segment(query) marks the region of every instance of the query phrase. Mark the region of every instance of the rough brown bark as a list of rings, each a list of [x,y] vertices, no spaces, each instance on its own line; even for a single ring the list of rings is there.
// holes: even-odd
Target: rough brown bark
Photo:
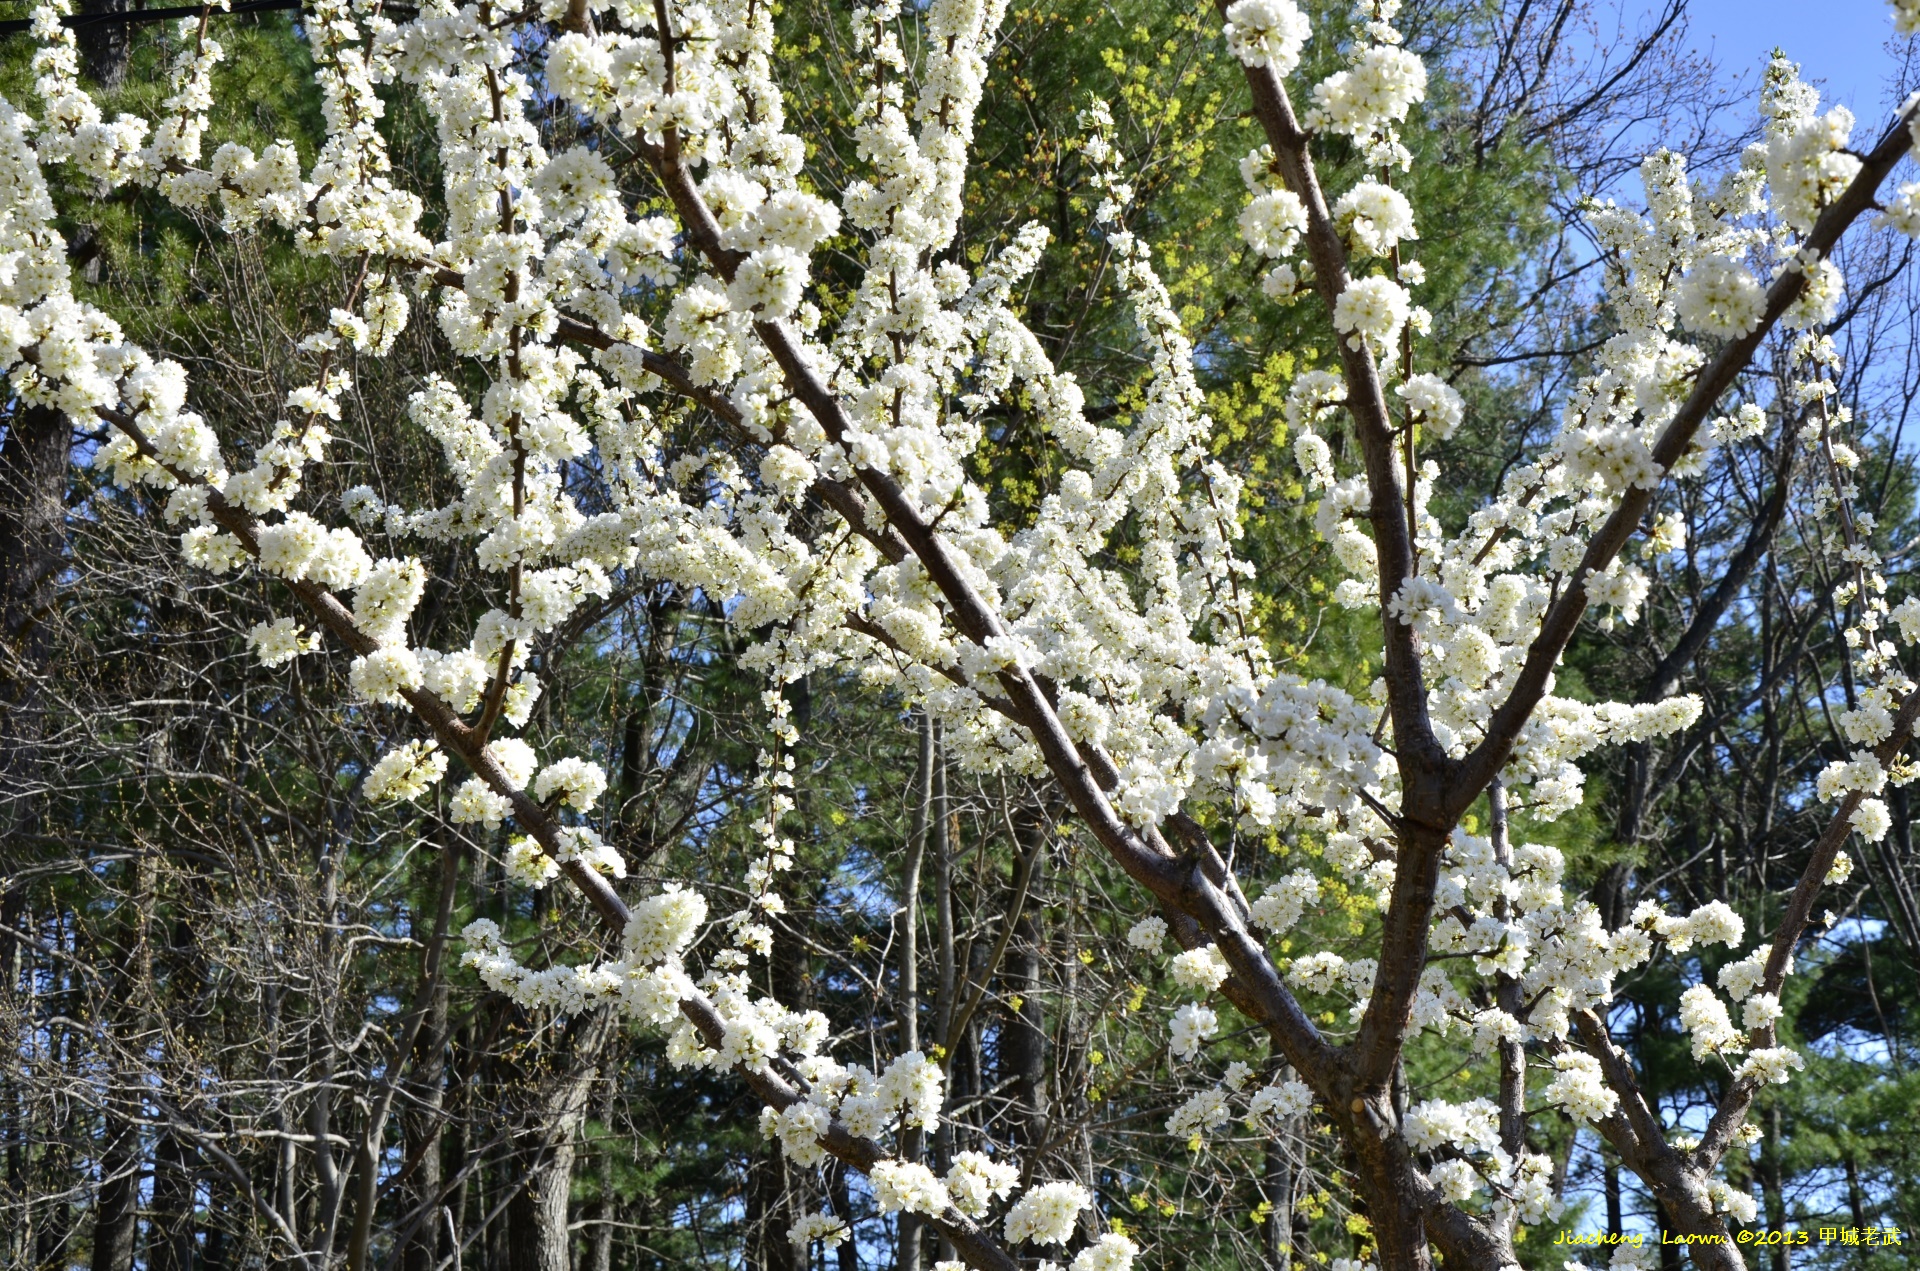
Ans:
[[[444,1225],[434,1216],[443,1188],[442,1160],[444,1132],[445,1071],[448,1040],[449,985],[443,975],[432,994],[425,1022],[414,1049],[407,1114],[403,1117],[402,1133],[414,1171],[406,1189],[407,1211],[415,1217],[411,1233],[402,1247],[401,1271],[431,1271],[437,1264]]]
[[[577,1137],[605,1049],[617,1032],[612,1011],[604,1010],[573,1020],[555,1057],[558,1071],[542,1094],[522,1141],[521,1178],[507,1207],[507,1271],[570,1271],[569,1197],[577,1154]]]

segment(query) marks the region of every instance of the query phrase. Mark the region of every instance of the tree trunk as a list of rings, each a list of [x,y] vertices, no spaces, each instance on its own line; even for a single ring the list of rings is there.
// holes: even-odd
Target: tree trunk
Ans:
[[[1656,1200],[1655,1205],[1655,1213],[1658,1230],[1655,1238],[1660,1240],[1660,1260],[1662,1271],[1679,1271],[1680,1257],[1677,1246],[1666,1243],[1664,1236],[1673,1226],[1669,1213],[1665,1205]]]
[[[173,1133],[163,1133],[155,1149],[153,1195],[147,1239],[146,1271],[191,1271],[194,1265],[194,1211],[195,1193],[191,1151]]]
[[[614,1138],[612,1128],[615,1122],[617,1095],[614,1081],[610,1079],[603,1084],[601,1101],[602,1141],[598,1149],[597,1191],[589,1210],[594,1221],[588,1232],[584,1271],[611,1271],[612,1259],[613,1223],[616,1211],[614,1188]]]
[[[436,1234],[433,1244],[444,1238],[449,1246],[443,1254],[459,1258],[458,1247],[467,1229],[470,1195],[485,1172],[467,1172],[464,1168],[473,1153],[471,1145],[474,1101],[469,1081],[472,1074],[471,1062],[475,1028],[470,1018],[450,1039],[445,1100],[450,1113],[443,1123],[443,1159],[454,1163],[457,1180],[440,1202],[441,1214],[427,1216],[424,1221],[434,1224]],[[452,1223],[448,1222],[445,1214],[452,1214]]]
[[[786,1201],[786,1172],[777,1141],[764,1140],[756,1148],[748,1164],[746,1215],[748,1246],[747,1265],[750,1271],[798,1271],[800,1265],[786,1231],[795,1216]]]
[[[110,1109],[106,1117],[105,1141],[100,1164],[101,1181],[97,1194],[90,1271],[131,1271],[137,1232],[137,1210],[140,1175],[139,1132],[131,1120]]]
[[[568,1205],[575,1151],[570,1132],[564,1142],[558,1141],[529,1172],[509,1203],[507,1215],[508,1271],[570,1271],[570,1234],[568,1230]]]
[[[937,991],[934,1041],[946,1038],[956,1007],[954,996],[957,971],[952,896],[951,860],[957,846],[951,829],[944,747],[937,724],[934,731],[934,764],[932,769],[931,848],[934,879]]]
[[[1011,1135],[1025,1152],[1024,1170],[1030,1175],[1039,1167],[1032,1155],[1047,1139],[1045,1022],[1041,1002],[1041,934],[1036,915],[1039,905],[1030,901],[1019,918],[1003,975],[1008,1010],[1000,1040],[1001,1078],[1012,1082],[1012,1096],[1016,1109]],[[1030,892],[1039,889],[1046,851],[1042,845],[1035,863]]]
[[[70,434],[67,420],[58,411],[16,403],[0,445],[0,841],[24,833],[36,816],[44,757],[45,705],[41,688],[52,647],[44,615],[51,583],[64,559],[65,499]]]
[[[1061,957],[1061,998],[1064,1004],[1061,1036],[1056,1041],[1058,1084],[1056,1106],[1068,1128],[1066,1153],[1070,1169],[1081,1184],[1097,1194],[1097,1180],[1093,1169],[1090,1106],[1088,1097],[1090,1074],[1089,1038],[1093,1020],[1080,1001],[1080,949],[1070,940]],[[1079,878],[1075,876],[1066,902],[1073,930],[1084,931],[1084,896]],[[1097,1208],[1082,1213],[1081,1235],[1088,1240],[1098,1236]]]
[[[958,844],[948,793],[945,751],[941,728],[937,722],[933,729],[934,752],[931,773],[931,832],[928,846],[932,857],[935,916],[935,941],[936,997],[934,1005],[934,1041],[939,1044],[947,1037],[958,1006],[955,999],[957,973],[951,863]],[[934,1132],[931,1167],[937,1175],[946,1173],[954,1152],[952,1121],[943,1116]],[[952,1260],[953,1254],[943,1237],[938,1243],[938,1260]],[[952,1056],[941,1056],[941,1061],[951,1072]],[[919,1230],[918,1220],[912,1225]]]
[[[569,1200],[577,1147],[577,1136],[598,1072],[598,1060],[615,1030],[612,1012],[602,1011],[573,1020],[556,1055],[558,1071],[542,1097],[527,1132],[522,1137],[522,1153],[516,1167],[524,1174],[517,1180],[507,1211],[507,1271],[571,1271]]]
[[[1780,1110],[1776,1101],[1768,1110],[1766,1116],[1766,1132],[1762,1140],[1757,1173],[1761,1184],[1768,1228],[1776,1232],[1786,1232],[1788,1220],[1783,1190],[1782,1166],[1780,1150],[1781,1126]],[[1790,1252],[1784,1242],[1772,1247],[1772,1271],[1789,1271],[1791,1263]]]
[[[1294,1175],[1293,1148],[1296,1136],[1296,1118],[1287,1118],[1278,1125],[1266,1145],[1263,1177],[1261,1181],[1262,1197],[1268,1208],[1263,1227],[1263,1241],[1266,1264],[1270,1271],[1289,1271],[1292,1259]],[[1291,1068],[1283,1068],[1281,1079],[1292,1078]]]
[[[450,1002],[448,977],[441,975],[430,997],[427,1014],[414,1048],[406,1112],[402,1120],[402,1138],[413,1161],[411,1178],[405,1189],[405,1210],[412,1228],[401,1250],[400,1271],[432,1271],[439,1261],[444,1224],[437,1216],[443,1185],[442,1157],[445,1121],[445,1077]]]
[[[1601,1148],[1604,1197],[1606,1206],[1607,1234],[1617,1240],[1623,1233],[1623,1202],[1619,1161],[1613,1150],[1607,1146]]]
[[[108,92],[119,90],[124,82],[130,57],[132,28],[126,24],[106,23],[89,23],[81,26],[74,32],[84,72]],[[77,9],[80,14],[123,13],[130,9],[127,0],[80,0]]]
[[[1857,1159],[1851,1148],[1844,1157],[1844,1165],[1847,1183],[1850,1212],[1854,1227],[1863,1228],[1867,1225],[1864,1199]]]
[[[161,1132],[154,1153],[152,1204],[147,1241],[146,1271],[191,1271],[197,1260],[198,1152],[185,1133]],[[168,1036],[168,1060],[183,1093],[177,1116],[189,1127],[198,1126],[203,1105],[192,1082],[193,1058],[201,1042],[207,974],[199,933],[190,917],[181,917],[173,924],[167,954],[170,963],[168,1015],[175,1022]],[[154,972],[149,966],[145,974],[150,983]]]
[[[934,747],[931,721],[923,712],[918,717],[918,752],[913,788],[914,805],[901,882],[896,993],[896,1006],[900,1051],[920,1050],[918,964],[919,895],[922,867],[933,811],[933,777]],[[902,1212],[898,1217],[895,1271],[920,1271],[922,1221],[917,1214]],[[915,1127],[900,1131],[900,1153],[904,1160],[917,1160],[922,1147],[923,1132]]]
[[[459,870],[456,843],[446,842],[437,858],[442,876],[425,894],[432,898],[435,917],[423,951],[419,979],[413,993],[413,1005],[377,1091],[369,1096],[352,1173],[355,1191],[352,1226],[347,1253],[348,1271],[363,1271],[369,1265],[372,1231],[378,1208],[380,1161],[384,1152],[386,1128],[396,1094],[402,1086],[418,1079],[402,1074],[417,1073],[421,1059],[431,1068],[430,1088],[419,1092],[430,1123],[425,1132],[427,1140],[415,1151],[414,1172],[426,1168],[437,1189],[437,1110],[439,1099],[439,1048],[432,1045],[436,1007],[440,1033],[444,1033],[446,990],[443,963]],[[412,918],[418,935],[420,910]],[[427,1157],[436,1158],[428,1169]]]
[[[832,1171],[831,1200],[834,1213],[851,1226],[852,1218],[851,1197],[847,1169],[842,1165]],[[836,1271],[860,1271],[859,1252],[859,1242],[851,1237],[836,1247]]]
[[[64,1194],[73,1152],[72,1144],[56,1121],[40,1162],[41,1185],[39,1193],[48,1197],[43,1218],[38,1227],[34,1266],[49,1268],[63,1268],[66,1261],[63,1255],[74,1226],[74,1208],[71,1200]],[[62,1024],[55,1031],[51,1055],[64,1083],[74,1083],[76,1039],[72,1028]],[[63,1013],[76,1016],[80,1009],[71,1003],[74,995],[71,975],[62,974],[60,992],[69,1002]]]

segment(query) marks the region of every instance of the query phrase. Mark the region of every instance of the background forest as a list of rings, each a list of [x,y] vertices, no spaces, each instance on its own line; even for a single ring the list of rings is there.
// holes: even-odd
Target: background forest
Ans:
[[[352,700],[343,656],[320,655],[263,678],[244,647],[277,583],[214,584],[183,564],[156,507],[78,464],[100,440],[15,400],[0,410],[0,1265],[24,1268],[352,1267],[418,1271],[800,1266],[787,1226],[824,1203],[856,1226],[835,1268],[927,1267],[944,1254],[911,1216],[878,1215],[864,1182],[788,1169],[736,1081],[670,1068],[660,1041],[599,1014],[561,1020],[492,997],[460,963],[459,928],[492,917],[529,964],[588,956],[575,895],[508,888],[504,836],[451,825],[432,804],[370,807],[359,779],[405,724],[398,711]],[[1057,803],[1015,783],[980,784],[949,768],[938,732],[879,692],[814,675],[792,689],[801,768],[787,832],[800,847],[769,969],[781,1001],[826,1012],[849,1059],[922,1047],[946,1065],[951,1093],[936,1158],[991,1139],[1033,1174],[1080,1179],[1153,1267],[1309,1267],[1366,1251],[1369,1233],[1332,1140],[1305,1129],[1181,1144],[1163,1126],[1186,1092],[1140,1010],[1148,991],[1116,951],[1143,906]],[[1137,194],[1131,228],[1152,244],[1196,346],[1224,461],[1244,477],[1268,640],[1279,659],[1362,688],[1375,675],[1302,508],[1282,400],[1294,377],[1333,359],[1317,313],[1245,304],[1263,271],[1234,228],[1241,180],[1230,160],[1254,144],[1237,67],[1217,56],[1211,6],[1059,0],[1013,6],[992,62],[960,251],[975,263],[1031,220],[1054,234],[1024,312],[1103,420],[1137,409],[1146,361],[1111,286],[1070,121],[1091,95],[1113,101]],[[1577,230],[1587,200],[1638,197],[1639,150],[1657,135],[1707,171],[1738,158],[1751,96],[1684,51],[1685,2],[1627,17],[1583,0],[1413,0],[1399,20],[1436,78],[1411,130],[1440,368],[1469,401],[1468,424],[1444,444],[1481,482],[1447,491],[1449,521],[1492,491],[1613,326],[1595,301],[1601,249]],[[1830,586],[1842,547],[1832,526],[1797,515],[1795,452],[1775,426],[1660,496],[1687,525],[1687,550],[1656,570],[1645,621],[1580,638],[1558,691],[1644,702],[1693,691],[1706,710],[1682,736],[1613,752],[1555,838],[1611,924],[1646,896],[1684,908],[1723,898],[1759,929],[1816,834],[1813,776],[1846,749],[1831,717],[1852,691]],[[1769,1227],[1920,1228],[1920,909],[1911,807],[1893,790],[1894,832],[1862,857],[1788,992],[1785,1030],[1813,1071],[1762,1098],[1759,1141],[1731,1164]],[[767,712],[710,597],[631,583],[539,645],[541,734],[567,736],[615,779],[602,830],[643,879],[685,879],[723,898],[754,849],[754,769]],[[272,238],[229,238],[136,190],[103,201],[79,186],[57,192],[88,298],[191,371],[198,406],[223,438],[263,436],[299,375],[292,347],[356,281]],[[1866,446],[1862,501],[1898,595],[1920,539],[1909,413],[1920,384],[1919,306],[1908,241],[1882,232],[1850,241],[1855,291],[1831,328],[1850,366],[1877,368],[1845,385]],[[390,358],[360,361],[319,499],[365,483],[390,503],[437,504],[430,441],[403,408],[425,374],[474,375],[420,322]],[[215,122],[256,148],[285,136],[310,160],[322,126],[297,16],[268,13],[217,18],[228,52]],[[1682,982],[1671,959],[1624,981],[1614,1017],[1645,1083],[1680,1117],[1713,1101],[1676,1022]],[[846,13],[824,0],[787,0],[781,58],[803,135],[842,139],[857,87],[834,79]],[[1549,1151],[1573,1228],[1650,1231],[1661,1218],[1593,1136],[1565,1123]],[[974,460],[1006,516],[1017,518],[1052,488],[1051,443],[1031,418],[1006,410]],[[90,27],[81,46],[105,105],[159,99],[151,27]],[[1327,886],[1298,938],[1321,950],[1363,945],[1380,918],[1370,897]],[[471,565],[449,549],[415,618],[428,641],[485,608]],[[390,91],[383,129],[410,188],[434,188],[432,126],[405,90]],[[1457,1055],[1416,1044],[1405,1077],[1413,1094],[1473,1095]],[[1800,1266],[1905,1267],[1907,1251],[1863,1241],[1793,1250]],[[0,92],[24,101],[29,46],[0,43]],[[605,143],[635,206],[660,199],[643,165]],[[819,184],[838,187],[851,156],[826,141],[808,159]],[[1519,1246],[1530,1267],[1559,1266],[1549,1229]],[[537,121],[557,144],[589,125],[557,109]],[[1284,856],[1315,848],[1277,836],[1234,846]],[[1249,1028],[1239,1056],[1260,1069],[1276,1062]],[[1751,1256],[1786,1271],[1785,1249]]]

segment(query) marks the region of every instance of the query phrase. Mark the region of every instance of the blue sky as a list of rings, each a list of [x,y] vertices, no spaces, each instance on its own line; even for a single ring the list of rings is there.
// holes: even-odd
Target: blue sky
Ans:
[[[1812,81],[1823,81],[1823,98],[1845,102],[1864,120],[1877,120],[1887,103],[1889,80],[1899,66],[1895,56],[1883,47],[1894,34],[1886,0],[1691,0],[1690,40],[1698,50],[1714,52],[1724,70],[1756,75],[1776,45],[1801,64],[1803,76]],[[1624,0],[1624,9],[1650,11],[1660,7],[1652,0]]]

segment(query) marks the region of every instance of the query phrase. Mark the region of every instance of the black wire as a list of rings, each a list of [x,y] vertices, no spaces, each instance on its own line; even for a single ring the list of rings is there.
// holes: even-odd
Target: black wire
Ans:
[[[74,14],[62,17],[62,26],[76,28],[100,25],[121,26],[199,16],[206,6],[183,6],[166,8]],[[300,8],[301,0],[242,0],[227,10],[209,10],[211,16],[220,16],[224,13],[236,14]],[[27,33],[33,28],[31,20],[0,21],[0,36]]]

